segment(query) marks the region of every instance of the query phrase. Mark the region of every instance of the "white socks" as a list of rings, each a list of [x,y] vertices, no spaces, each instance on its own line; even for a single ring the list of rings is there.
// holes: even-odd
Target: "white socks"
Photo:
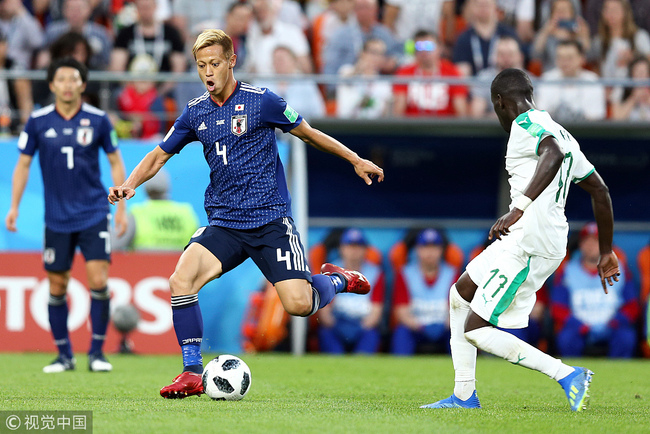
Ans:
[[[490,326],[473,330],[464,334],[466,339],[482,350],[503,358],[511,363],[520,365],[543,373],[556,380],[560,380],[573,372],[573,368],[548,355],[511,334],[497,329]]]
[[[470,343],[466,339],[464,335],[465,323],[470,310],[470,304],[459,295],[455,283],[450,290],[450,321],[451,337],[450,342],[452,359],[455,372],[455,384],[454,393],[460,400],[466,400],[471,396],[475,389],[475,378],[477,349]]]

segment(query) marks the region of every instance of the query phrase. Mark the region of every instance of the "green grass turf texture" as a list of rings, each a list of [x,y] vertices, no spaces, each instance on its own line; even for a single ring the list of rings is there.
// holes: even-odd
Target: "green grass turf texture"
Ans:
[[[213,401],[205,395],[177,400],[167,400],[159,397],[159,389],[168,384],[180,370],[181,356],[108,355],[114,367],[113,373],[89,373],[86,355],[77,355],[77,371],[44,375],[40,369],[54,359],[54,354],[0,354],[1,389],[0,410],[93,410],[94,433],[168,432],[331,433],[498,432],[529,433],[650,432],[650,363],[646,360],[625,361],[601,359],[566,360],[570,364],[587,366],[595,372],[589,409],[580,413],[571,412],[559,384],[543,375],[490,356],[479,355],[477,372],[479,397],[483,406],[481,410],[443,409],[420,409],[419,406],[450,396],[453,386],[453,368],[449,356],[423,356],[400,358],[385,355],[372,357],[311,355],[300,357],[284,354],[241,355],[252,370],[252,386],[247,396],[239,402]],[[208,361],[215,355],[204,355],[204,362]]]

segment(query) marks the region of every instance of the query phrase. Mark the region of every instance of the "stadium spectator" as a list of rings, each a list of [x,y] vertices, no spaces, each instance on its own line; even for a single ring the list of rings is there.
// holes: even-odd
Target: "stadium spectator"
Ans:
[[[317,15],[312,22],[312,54],[314,61],[315,71],[319,73],[323,71],[324,55],[324,49],[332,35],[342,26],[350,22],[354,17],[354,0],[330,0],[327,9]]]
[[[61,59],[68,57],[73,58],[88,68],[92,50],[86,38],[81,34],[77,32],[67,32],[61,36],[50,45],[49,50],[49,56],[52,62]],[[41,81],[35,81],[32,85],[35,104],[43,106],[53,103],[53,96],[49,91],[48,83]],[[82,96],[83,101],[97,107],[100,105],[99,94],[101,83],[94,81],[88,83]]]
[[[388,115],[391,106],[392,96],[392,85],[387,81],[381,79],[380,74],[383,64],[386,60],[386,47],[382,39],[369,39],[364,43],[364,47],[355,65],[345,65],[340,68],[339,75],[343,78],[350,78],[355,77],[363,80],[346,83],[339,83],[336,88],[336,113],[338,117],[343,119],[362,118],[366,119],[382,117]]]
[[[598,75],[583,68],[585,60],[583,49],[578,41],[569,40],[559,42],[556,52],[556,68],[544,73],[541,77],[542,81],[538,87],[536,100],[540,107],[545,107],[552,116],[560,121],[600,120],[605,118],[606,111],[605,88],[598,83]],[[566,80],[565,84],[547,84],[543,82],[553,80]],[[571,81],[586,81],[593,82],[593,84],[572,84]]]
[[[127,249],[157,251],[182,251],[199,226],[199,219],[191,204],[170,200],[171,183],[169,173],[163,168],[153,177],[144,184],[145,191],[148,198],[146,202],[135,204],[129,208],[127,229],[124,235],[113,239],[113,250],[123,250]]]
[[[383,24],[392,31],[398,41],[403,44],[407,41],[412,39],[418,30],[426,30],[437,35],[440,30],[443,13],[443,8],[453,7],[453,1],[447,0],[385,0],[383,12],[382,16]]]
[[[64,6],[65,0],[35,0],[31,1],[34,12],[37,15],[43,15],[47,22],[56,21],[64,19]],[[111,3],[118,3],[114,0],[89,0],[91,11],[90,20],[103,23],[107,22],[111,14]]]
[[[598,28],[598,34],[594,37],[590,59],[598,62],[600,69],[600,76],[607,78],[623,78],[627,76],[627,66],[636,54],[640,54],[646,56],[650,54],[650,36],[648,32],[638,27],[635,23],[630,4],[628,0],[606,0],[604,2]]]
[[[416,259],[408,263],[396,273],[393,297],[393,308],[396,325],[392,335],[391,352],[398,355],[409,355],[414,354],[419,344],[436,344],[448,352],[450,335],[449,322],[449,289],[458,277],[459,270],[444,261],[445,241],[443,234],[436,229],[428,228],[418,234],[415,244]]]
[[[178,29],[181,33],[183,41],[189,42],[193,40],[192,36],[197,35],[207,28],[218,28],[221,23],[224,23],[227,12],[233,3],[238,2],[238,0],[222,0],[218,1],[210,0],[173,0],[172,7],[172,15],[169,23]]]
[[[459,36],[454,47],[452,59],[463,76],[474,76],[481,70],[494,65],[494,53],[496,40],[501,36],[517,37],[515,31],[510,27],[499,22],[496,0],[468,0],[468,8],[469,28]]]
[[[290,47],[286,46],[277,46],[273,53],[273,73],[288,76],[280,80],[271,80],[254,82],[259,87],[265,87],[274,89],[275,93],[280,96],[306,119],[310,121],[314,118],[325,117],[325,104],[321,93],[316,83],[304,75],[299,68],[297,57]]]
[[[318,316],[319,323],[318,332],[320,350],[325,353],[340,354],[347,352],[372,354],[378,351],[380,343],[380,326],[383,308],[385,277],[380,267],[366,260],[368,241],[360,229],[350,228],[343,233],[340,240],[339,253],[342,267],[359,271],[366,276],[371,285],[371,292],[366,296],[361,297],[356,294],[339,294],[331,304],[319,311]]]
[[[491,99],[490,86],[495,76],[501,71],[507,68],[513,68],[524,69],[524,57],[517,40],[509,36],[503,36],[498,39],[495,46],[495,63],[493,67],[489,67],[479,72],[477,78],[480,84],[474,85],[471,89],[470,116],[477,118],[497,118],[492,106]]]
[[[9,88],[10,82],[6,79],[2,78],[0,81],[0,136],[5,137],[11,135],[11,130],[13,122],[12,115],[13,104],[12,103]],[[7,53],[7,41],[5,36],[0,31],[0,71],[6,71],[7,61],[6,55]]]
[[[591,44],[591,38],[588,27],[585,20],[578,14],[572,1],[570,0],[554,0],[551,5],[550,17],[541,28],[538,32],[533,44],[532,57],[541,62],[542,71],[547,72],[555,67],[555,54],[559,42],[566,40],[575,40],[580,42],[585,52],[589,52]]]
[[[89,63],[90,69],[97,70],[103,70],[107,68],[109,64],[113,44],[112,36],[105,27],[90,20],[92,10],[90,0],[64,0],[63,7],[63,19],[58,21],[52,22],[46,26],[45,33],[45,39],[43,48],[39,54],[38,65],[41,68],[47,67],[50,62],[48,47],[56,40],[65,33],[72,31],[80,33],[87,39],[92,49],[92,55]]]
[[[637,86],[639,87],[616,88],[611,92],[611,100],[612,104],[611,109],[612,119],[617,120],[642,121],[650,121],[650,86]],[[650,61],[648,57],[638,56],[631,61],[629,68],[629,78],[635,80],[647,82],[650,81]]]
[[[253,18],[251,5],[246,2],[233,2],[228,9],[223,29],[233,39],[234,51],[237,56],[237,62],[236,69],[241,68],[246,62],[246,38]]]
[[[81,97],[87,78],[87,69],[74,59],[66,58],[52,63],[48,69],[47,78],[56,103],[33,112],[18,143],[20,154],[13,175],[11,207],[5,221],[7,229],[15,232],[17,228],[18,211],[34,155],[38,152],[44,188],[45,212],[45,234],[43,259],[49,283],[48,315],[51,332],[60,355],[42,370],[46,373],[55,373],[75,369],[67,324],[68,310],[66,295],[75,250],[78,246],[84,255],[91,298],[90,309],[92,337],[88,360],[90,371],[111,371],[112,366],[105,358],[102,350],[108,325],[110,296],[107,284],[110,260],[110,212],[106,199],[107,194],[101,182],[98,159],[100,148],[105,151],[109,161],[113,182],[124,182],[125,169],[112,126],[106,114],[100,110],[82,103]],[[115,215],[116,228],[121,235],[127,227],[125,206],[120,206]]]
[[[117,35],[110,59],[110,70],[118,72],[128,71],[134,59],[146,58],[161,72],[185,72],[187,64],[184,54],[184,43],[178,30],[171,25],[156,21],[156,0],[134,0],[138,18],[134,24],[121,29]]]
[[[525,44],[530,44],[535,36],[535,30],[534,26],[536,13],[536,4],[535,0],[497,0],[497,5],[501,15],[503,17],[501,21],[511,27],[515,30],[520,41]]]
[[[249,72],[266,75],[273,74],[273,52],[279,45],[291,47],[297,58],[300,70],[305,73],[310,73],[313,69],[309,44],[301,28],[292,24],[279,21],[277,17],[278,5],[271,0],[252,0],[254,20],[250,27],[247,38],[247,63],[244,68]]]
[[[127,82],[119,92],[116,101],[120,117],[126,121],[127,125],[121,125],[117,130],[128,129],[127,137],[146,139],[158,138],[163,134],[165,109],[163,96],[153,81],[139,81]],[[142,57],[137,57],[130,63],[129,72],[136,74],[148,75],[157,73],[157,68],[152,58]],[[120,131],[123,136],[125,131]]]
[[[600,344],[607,344],[609,357],[633,357],[636,347],[636,322],[640,314],[640,307],[636,288],[633,279],[623,260],[618,281],[608,288],[608,293],[604,293],[597,267],[599,260],[598,229],[595,223],[589,223],[582,228],[579,238],[579,247],[557,275],[551,293],[552,311],[556,332],[557,349],[561,356],[576,357],[584,355],[585,347]]]
[[[393,112],[396,116],[416,116],[420,115],[437,116],[466,116],[468,112],[467,88],[460,85],[451,85],[434,81],[434,77],[462,77],[455,65],[440,56],[441,48],[435,35],[426,31],[418,31],[414,38],[415,60],[413,64],[403,66],[396,72],[396,76],[432,77],[432,81],[416,81],[406,84],[395,84]]]
[[[586,3],[584,15],[588,23],[592,35],[596,35],[598,32],[599,23],[601,18],[604,0],[588,0]],[[638,26],[649,32],[650,32],[650,3],[646,0],[630,0],[635,21]]]
[[[39,23],[25,8],[20,0],[1,0],[0,5],[0,32],[6,36],[7,46],[6,56],[12,70],[22,71],[31,69],[34,54],[43,42],[43,33]],[[19,110],[20,124],[25,124],[33,108],[33,104],[31,82],[26,79],[16,79],[13,84],[16,95],[16,104]]]
[[[306,34],[310,29],[310,23],[301,6],[297,0],[272,0],[277,10],[277,18],[280,22],[298,26]]]
[[[351,21],[334,32],[325,48],[323,73],[328,74],[337,74],[341,66],[355,63],[363,47],[364,42],[370,39],[381,39],[387,46],[387,61],[384,66],[383,73],[393,73],[403,52],[403,47],[393,36],[389,29],[378,21],[378,0],[355,0],[355,15],[356,19]]]

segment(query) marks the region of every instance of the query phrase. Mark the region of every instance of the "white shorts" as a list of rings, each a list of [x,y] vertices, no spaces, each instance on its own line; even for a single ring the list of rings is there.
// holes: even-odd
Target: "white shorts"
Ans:
[[[530,255],[514,243],[505,238],[494,242],[469,263],[466,269],[470,278],[478,287],[470,305],[472,310],[479,316],[495,326],[514,329],[527,327],[529,315],[533,308],[536,300],[536,293],[542,286],[546,280],[559,266],[563,259],[551,259]]]

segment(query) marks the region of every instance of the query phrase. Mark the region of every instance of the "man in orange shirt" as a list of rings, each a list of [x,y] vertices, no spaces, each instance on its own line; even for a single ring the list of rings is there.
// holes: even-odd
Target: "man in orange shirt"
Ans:
[[[396,116],[466,116],[468,112],[468,104],[467,99],[468,91],[466,87],[457,85],[451,85],[436,81],[436,77],[461,77],[460,73],[454,64],[440,57],[440,46],[436,36],[428,31],[418,31],[414,37],[415,63],[403,66],[396,72],[396,76],[432,77],[431,81],[417,81],[407,84],[398,84],[394,85],[395,98],[393,111]]]

